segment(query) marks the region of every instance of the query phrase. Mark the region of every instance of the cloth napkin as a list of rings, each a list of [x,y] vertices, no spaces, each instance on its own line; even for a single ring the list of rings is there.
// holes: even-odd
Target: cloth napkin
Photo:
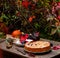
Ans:
[[[60,45],[56,45],[58,46],[53,46],[53,48],[51,49],[56,50],[60,49]]]
[[[27,39],[29,35],[27,34],[23,35],[21,35],[20,40],[21,43],[25,41],[27,40],[25,39]]]

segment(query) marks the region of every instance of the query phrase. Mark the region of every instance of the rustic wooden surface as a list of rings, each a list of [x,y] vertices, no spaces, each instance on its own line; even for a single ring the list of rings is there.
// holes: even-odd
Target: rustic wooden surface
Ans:
[[[60,49],[56,50],[53,50],[49,53],[41,55],[35,55],[35,57],[32,57],[28,55],[28,53],[25,54],[27,55],[24,55],[20,52],[15,49],[18,48],[21,50],[25,50],[24,49],[23,47],[18,47],[15,45],[11,46],[13,47],[9,49],[6,48],[6,42],[4,41],[5,42],[1,42],[0,45],[0,49],[4,51],[9,52],[13,54],[15,54],[19,56],[23,56],[23,58],[49,58],[54,57],[60,54]],[[52,41],[44,39],[40,39],[43,40],[48,41],[52,43],[54,45],[52,46],[60,45],[60,42]]]

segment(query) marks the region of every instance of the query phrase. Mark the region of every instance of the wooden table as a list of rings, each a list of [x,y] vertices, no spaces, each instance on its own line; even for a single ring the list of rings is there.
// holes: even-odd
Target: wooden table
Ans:
[[[23,58],[51,58],[56,56],[60,54],[60,49],[56,50],[52,50],[50,53],[41,55],[35,55],[35,57],[32,57],[28,55],[28,53],[25,54],[27,55],[24,55],[20,52],[15,49],[18,48],[24,50],[24,48],[22,47],[18,47],[15,45],[11,46],[13,47],[9,49],[6,48],[6,43],[4,42],[6,41],[0,43],[0,49],[4,51],[9,52],[16,55],[21,56],[23,56]],[[43,40],[48,41],[52,43],[54,45],[52,46],[60,45],[60,42],[52,41],[44,39],[40,39]]]

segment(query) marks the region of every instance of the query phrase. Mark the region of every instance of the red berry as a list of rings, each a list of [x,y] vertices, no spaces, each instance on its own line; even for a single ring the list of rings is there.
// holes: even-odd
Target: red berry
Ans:
[[[60,5],[60,2],[56,3],[59,5]]]
[[[56,18],[59,20],[60,20],[60,15]]]
[[[23,7],[28,8],[29,4],[29,2],[27,1],[23,1],[22,4]]]

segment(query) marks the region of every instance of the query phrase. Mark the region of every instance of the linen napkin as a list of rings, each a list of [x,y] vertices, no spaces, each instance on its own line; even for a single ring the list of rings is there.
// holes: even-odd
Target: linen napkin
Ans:
[[[53,46],[53,48],[51,49],[56,50],[60,49],[60,45],[56,45],[58,46]]]

